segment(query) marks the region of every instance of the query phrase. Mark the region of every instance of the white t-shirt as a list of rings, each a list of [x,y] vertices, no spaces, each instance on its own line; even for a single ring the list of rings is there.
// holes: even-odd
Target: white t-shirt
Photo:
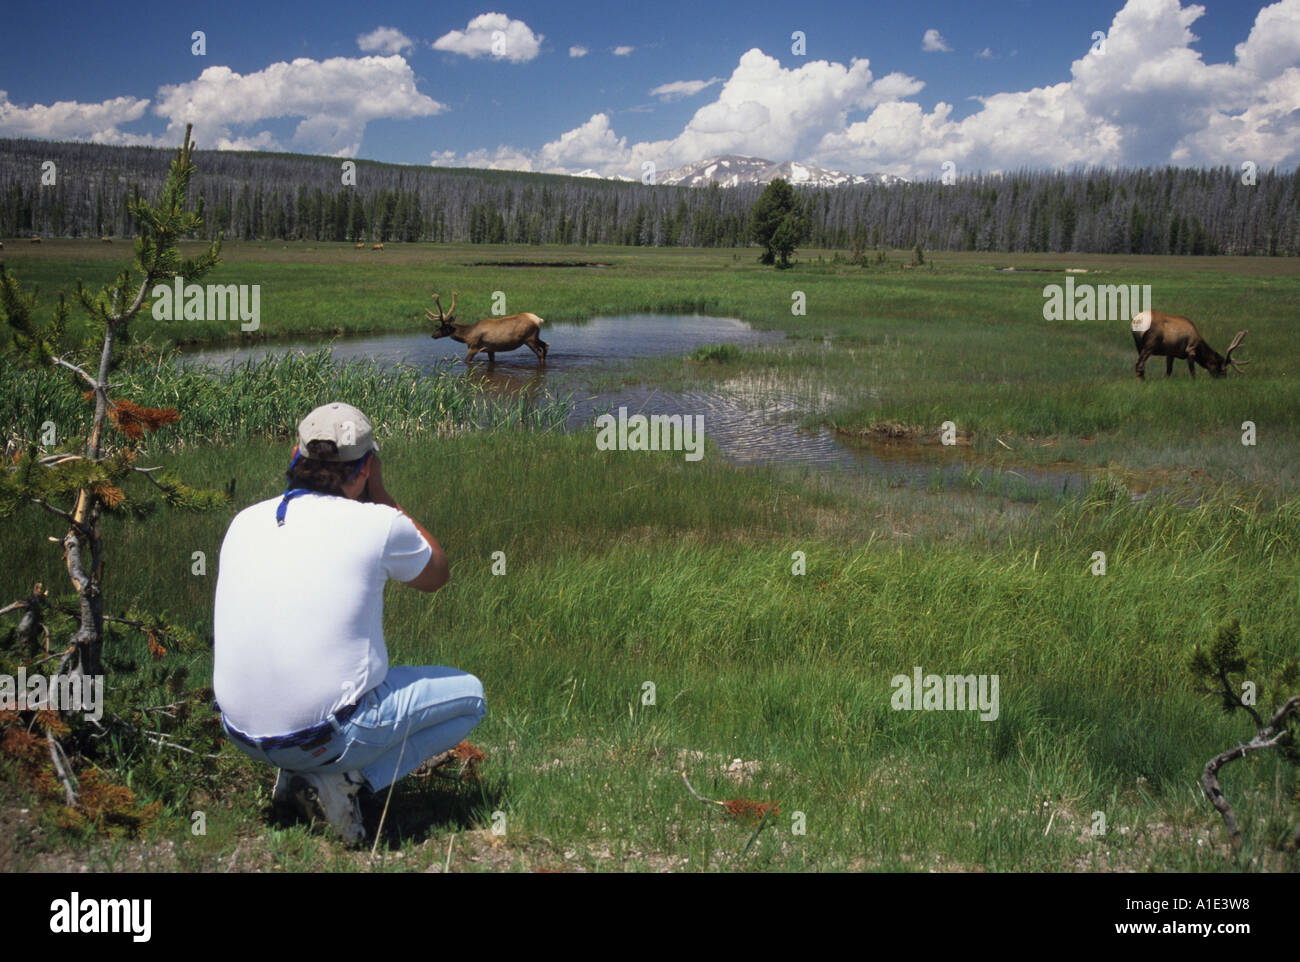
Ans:
[[[231,725],[254,737],[291,733],[313,725],[383,682],[389,665],[382,630],[382,595],[386,580],[413,581],[426,566],[433,552],[410,519],[393,507],[311,492],[289,501],[284,526],[277,525],[275,515],[281,496],[247,507],[233,519],[221,547],[214,610],[214,690],[217,701]]]

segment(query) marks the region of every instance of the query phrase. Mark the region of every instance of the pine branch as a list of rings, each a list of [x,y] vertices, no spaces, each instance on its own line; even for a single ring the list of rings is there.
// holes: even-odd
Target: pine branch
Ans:
[[[56,651],[39,658],[31,663],[31,668],[56,658],[68,659],[75,651],[75,644],[62,651]],[[62,674],[62,661],[59,668],[55,675]],[[46,630],[48,636],[48,628]]]
[[[1216,693],[1221,695],[1224,700],[1228,711],[1232,708],[1239,708],[1244,710],[1250,715],[1258,729],[1263,727],[1263,722],[1260,716],[1253,706],[1245,703],[1237,693],[1227,676],[1227,669],[1220,664],[1218,671],[1218,676],[1222,686]]]
[[[98,385],[91,375],[82,368],[59,357],[51,355],[50,360],[54,365],[63,367],[79,375],[87,384],[93,390],[97,389]]]
[[[30,500],[34,503],[68,522],[79,533],[85,533],[85,529],[81,523],[77,521],[73,514],[63,509],[58,508],[39,498],[31,497]]]
[[[194,488],[186,484],[172,472],[166,471],[154,476],[155,468],[136,468],[132,469],[143,473],[161,492],[166,503],[173,507],[191,510],[204,510],[221,506],[229,502],[229,495],[224,491]]]

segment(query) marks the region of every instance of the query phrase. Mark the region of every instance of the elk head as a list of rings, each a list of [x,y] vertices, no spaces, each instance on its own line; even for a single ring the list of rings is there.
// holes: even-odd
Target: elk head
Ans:
[[[430,336],[435,339],[451,336],[455,330],[454,326],[457,292],[453,292],[451,308],[449,312],[444,313],[437,292],[432,295],[438,311],[437,315],[426,309],[426,318],[439,326],[437,330]]]
[[[1251,361],[1237,361],[1232,358],[1232,354],[1239,346],[1248,332],[1241,329],[1236,335],[1224,355],[1219,355],[1202,342],[1202,363],[1213,377],[1222,377],[1226,375],[1229,365],[1240,373],[1244,373],[1243,367]]]

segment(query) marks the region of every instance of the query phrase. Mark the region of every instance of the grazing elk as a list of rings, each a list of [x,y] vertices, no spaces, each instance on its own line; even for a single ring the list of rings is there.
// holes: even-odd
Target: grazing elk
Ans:
[[[364,249],[365,246],[363,242],[357,242],[354,248],[359,250]]]
[[[384,249],[384,245],[381,243],[377,243],[371,246],[372,251],[381,251]]]
[[[38,236],[34,236],[30,239],[30,243],[37,244],[41,243],[41,238]]]
[[[549,347],[539,336],[543,319],[531,312],[481,320],[474,324],[464,325],[454,323],[457,293],[453,292],[451,310],[445,314],[441,307],[438,293],[432,294],[439,314],[426,310],[426,317],[440,326],[431,336],[435,339],[447,337],[467,345],[466,364],[470,363],[477,353],[486,352],[490,362],[495,362],[495,353],[510,351],[526,345],[534,352],[540,363],[544,363]]]
[[[1220,355],[1205,342],[1192,322],[1185,317],[1147,310],[1139,313],[1132,319],[1132,332],[1139,355],[1135,367],[1136,376],[1143,380],[1146,360],[1152,355],[1166,357],[1166,376],[1172,375],[1174,359],[1183,358],[1187,359],[1190,375],[1195,377],[1195,364],[1199,363],[1214,377],[1225,377],[1229,365],[1239,371],[1250,361],[1237,361],[1232,358],[1232,352],[1239,347],[1248,331],[1242,330],[1238,332],[1224,355]]]

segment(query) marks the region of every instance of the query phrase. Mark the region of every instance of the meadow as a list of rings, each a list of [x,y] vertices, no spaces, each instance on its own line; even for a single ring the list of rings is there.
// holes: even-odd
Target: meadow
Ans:
[[[155,661],[138,635],[123,631],[110,647],[110,709],[135,727],[169,732],[190,751],[126,740],[117,754],[138,797],[160,802],[160,814],[136,837],[70,827],[10,769],[0,864],[18,870],[77,864],[96,870],[534,870],[1295,870],[1296,770],[1267,754],[1228,767],[1223,782],[1245,825],[1237,858],[1196,781],[1207,759],[1253,732],[1193,686],[1185,658],[1226,618],[1238,618],[1260,679],[1297,652],[1300,512],[1294,319],[1300,312],[1300,263],[1288,259],[934,254],[912,269],[901,251],[879,266],[852,266],[843,252],[803,252],[792,271],[759,268],[754,251],[391,245],[384,251],[255,243],[227,246],[212,282],[262,285],[260,337],[419,329],[431,291],[460,291],[461,320],[489,315],[491,292],[551,320],[643,311],[707,311],[791,335],[781,348],[646,362],[607,376],[671,387],[746,376],[795,387],[810,400],[806,416],[863,443],[937,446],[941,422],[955,423],[959,456],[1004,467],[1068,462],[1095,478],[1085,497],[1019,499],[983,485],[891,484],[864,474],[733,466],[717,456],[596,451],[591,432],[559,433],[553,412],[509,408],[486,424],[482,399],[454,370],[432,380],[308,361],[245,372],[234,390],[140,366],[129,377],[136,401],[177,404],[197,432],[158,435],[149,460],[235,495],[226,509],[109,522],[109,611],[160,610],[209,640],[216,551],[236,510],[280,491],[294,410],[338,391],[378,416],[389,488],[445,545],[453,581],[433,597],[389,586],[385,629],[392,662],[450,663],[481,677],[489,715],[469,739],[486,754],[477,778],[412,778],[395,789],[374,855],[270,818],[270,776],[213,733],[211,719],[140,713],[135,706],[173,702],[177,668],[197,687],[210,681],[211,656],[202,643]],[[1220,350],[1243,327],[1249,374],[1166,378],[1155,361],[1138,383],[1127,321],[1044,321],[1043,284],[1062,282],[1065,268],[1086,268],[1075,283],[1152,284],[1155,309],[1188,315]],[[106,281],[121,264],[123,246],[60,241],[3,251],[12,272],[46,292]],[[895,711],[892,679],[923,672],[999,676],[1000,711],[988,722],[969,711]],[[50,521],[33,510],[6,527],[0,547],[0,602],[20,596],[34,581],[65,583]],[[0,389],[5,434],[31,436],[54,385],[6,368]],[[238,337],[237,325],[141,320],[139,351]],[[680,772],[706,797],[780,804],[763,823],[732,818],[690,796]],[[500,267],[525,261],[598,263],[603,267]],[[205,812],[206,835],[190,832],[193,811]],[[206,575],[192,573],[194,551],[210,559]],[[1243,421],[1255,422],[1257,442],[1243,446]],[[490,573],[494,552],[504,552],[506,575]]]

